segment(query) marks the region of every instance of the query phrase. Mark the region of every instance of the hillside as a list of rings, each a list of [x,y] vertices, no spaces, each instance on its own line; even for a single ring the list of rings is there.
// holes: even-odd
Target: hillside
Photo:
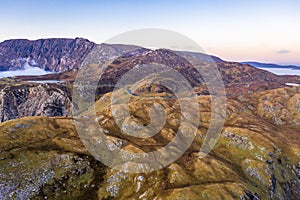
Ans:
[[[210,96],[203,96],[198,99],[200,104],[201,118],[199,127],[194,141],[188,150],[174,163],[163,169],[154,172],[133,174],[113,170],[96,161],[84,147],[79,139],[71,118],[62,118],[30,117],[2,123],[0,127],[1,151],[1,197],[13,196],[17,198],[49,198],[83,199],[87,197],[94,199],[187,199],[297,199],[300,192],[299,174],[300,170],[299,160],[300,146],[299,127],[298,123],[294,123],[289,126],[283,125],[278,126],[266,117],[261,118],[259,113],[254,112],[247,107],[246,101],[228,100],[227,105],[227,115],[224,128],[215,148],[207,157],[200,159],[198,151],[208,128],[210,117]],[[107,133],[107,145],[118,147],[130,152],[145,152],[158,148],[167,143],[174,137],[179,123],[168,118],[165,126],[156,136],[146,139],[139,139],[123,136],[112,119],[110,104],[105,103],[110,94],[107,94],[96,103],[96,110],[100,126]],[[148,120],[147,112],[141,112],[141,107],[151,102],[151,98],[146,99],[133,96],[130,105],[132,116],[137,124]],[[167,111],[174,114],[178,113],[175,102],[168,101],[162,98],[155,99],[156,103],[162,103]],[[268,92],[256,93],[251,100],[259,103],[263,103],[264,96],[279,93],[284,89],[278,89]],[[299,91],[288,89],[287,98],[293,99],[293,97]],[[33,173],[36,178],[35,182],[40,184],[31,184],[28,179]],[[92,139],[97,140],[97,134],[93,134]],[[6,176],[10,172],[14,173],[14,176]],[[266,115],[273,111],[265,110]],[[192,124],[187,125],[192,128]],[[39,166],[43,166],[42,171]]]

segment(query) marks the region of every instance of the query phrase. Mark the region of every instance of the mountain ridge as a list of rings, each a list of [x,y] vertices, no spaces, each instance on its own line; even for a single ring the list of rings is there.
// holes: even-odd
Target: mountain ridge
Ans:
[[[34,60],[33,65],[42,69],[51,71],[56,72],[63,72],[74,69],[78,68],[81,64],[86,56],[97,46],[101,46],[104,48],[112,48],[117,49],[123,51],[127,48],[138,49],[146,49],[145,47],[127,44],[109,44],[105,43],[97,44],[84,38],[77,38],[73,39],[69,38],[47,38],[45,39],[30,40],[26,39],[14,39],[6,40],[0,43],[0,71],[20,69],[26,60],[27,59]],[[208,55],[203,53],[191,52],[185,52],[191,54],[198,54],[198,56],[218,62],[223,61],[223,60],[215,56]],[[46,56],[44,54],[53,54]]]
[[[102,43],[98,44],[85,38],[77,37],[75,38],[56,38],[26,39],[11,39],[5,40],[0,43],[0,71],[20,69],[24,63],[26,58],[30,58],[35,61],[39,61],[35,64],[32,65],[47,70],[57,72],[63,72],[77,68],[85,57],[91,50],[96,45],[106,45],[115,48],[121,49],[122,45],[125,48],[130,46],[136,48],[136,49],[145,47],[127,44],[112,44]],[[58,48],[66,48],[64,54],[69,53],[69,55],[75,54],[79,51],[75,48],[81,45],[86,46],[79,50],[83,52],[76,55],[82,59],[72,58],[76,61],[73,61],[67,58],[63,54],[59,54],[55,48],[55,46],[53,52],[58,54],[51,57],[44,57],[40,58],[40,52],[36,53],[35,51],[37,48],[41,51],[45,50],[45,53],[52,48],[49,44],[55,45],[62,45]],[[300,69],[300,66],[294,65],[282,65],[271,63],[265,63],[253,61],[244,61],[238,63],[244,64],[248,64],[255,67],[264,68],[277,68]],[[218,62],[228,62],[216,56],[198,52],[189,51],[175,51],[191,55],[196,55],[200,58],[202,57],[204,60],[207,56],[211,61]],[[45,48],[43,49],[42,45],[45,45]],[[21,48],[21,51],[17,50]],[[169,49],[173,51],[175,50]]]

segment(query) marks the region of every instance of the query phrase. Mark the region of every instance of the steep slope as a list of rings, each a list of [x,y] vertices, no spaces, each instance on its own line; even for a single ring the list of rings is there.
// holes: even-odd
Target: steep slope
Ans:
[[[58,83],[54,84],[50,83],[45,84],[33,83],[23,83],[15,82],[10,79],[2,79],[0,87],[0,122],[6,121],[11,119],[20,118],[28,116],[67,116],[72,114],[71,90],[67,85]]]
[[[85,57],[95,45],[94,43],[82,38],[77,38],[75,39],[43,39],[32,41],[23,39],[15,40],[7,40],[1,43],[0,44],[0,65],[2,70],[20,69],[23,65],[27,58],[29,60],[29,65],[36,66],[48,71],[61,72],[71,70],[80,66],[82,62]]]
[[[21,69],[24,63],[47,70],[59,72],[41,76],[24,76],[0,79],[0,122],[4,121],[27,116],[66,116],[71,115],[72,106],[71,99],[71,93],[72,87],[70,83],[76,78],[76,70],[81,66],[84,61],[100,62],[113,59],[123,55],[133,55],[147,50],[138,46],[111,44],[102,44],[98,45],[84,39],[78,38],[74,39],[43,39],[34,41],[24,40],[10,40],[0,43],[0,65],[5,70]],[[47,82],[61,80],[63,83],[36,84],[35,81],[43,81]],[[92,59],[97,57],[97,61]]]
[[[131,51],[142,48],[137,46],[129,45],[107,44],[96,44],[86,39],[80,38],[72,39],[55,38],[51,39],[42,39],[31,41],[32,40],[21,39],[7,40],[1,43],[0,44],[0,70],[3,71],[10,70],[21,69],[26,61],[29,65],[38,67],[47,71],[60,72],[64,72],[79,68],[87,56],[96,56],[98,60],[106,60],[115,58]],[[93,53],[97,52],[97,54]]]

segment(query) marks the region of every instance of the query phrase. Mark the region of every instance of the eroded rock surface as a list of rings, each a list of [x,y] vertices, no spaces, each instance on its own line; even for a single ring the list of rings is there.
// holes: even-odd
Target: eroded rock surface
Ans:
[[[28,116],[69,116],[72,112],[72,108],[71,95],[68,88],[62,84],[35,84],[24,84],[2,85],[0,92],[0,121],[6,121],[11,119],[20,118]]]

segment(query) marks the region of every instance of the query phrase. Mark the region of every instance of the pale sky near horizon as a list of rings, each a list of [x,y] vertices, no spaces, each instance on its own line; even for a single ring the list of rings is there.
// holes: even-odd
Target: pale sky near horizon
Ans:
[[[300,0],[268,0],[194,0],[190,1],[168,0],[153,0],[149,1],[133,0],[126,1],[118,0],[107,0],[103,1],[89,0],[82,1],[76,0],[67,0],[63,1],[57,0],[48,1],[36,0],[2,0],[0,16],[1,21],[0,40],[22,38],[29,39],[52,38],[60,37],[67,38],[83,37],[95,42],[100,43],[123,32],[141,28],[160,28],[172,30],[183,34],[195,41],[208,53],[218,56],[226,60],[239,61],[254,61],[284,64],[291,64],[300,65]]]

